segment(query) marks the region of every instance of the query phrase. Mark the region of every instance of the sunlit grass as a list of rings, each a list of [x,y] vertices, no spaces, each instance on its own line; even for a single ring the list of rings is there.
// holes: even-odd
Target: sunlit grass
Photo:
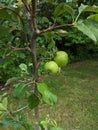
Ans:
[[[57,120],[58,124],[64,128],[64,130],[98,130],[98,61],[84,61],[86,62],[82,62],[69,65],[64,69],[60,75],[54,76],[55,77],[51,76],[49,78],[45,79],[46,83],[52,88],[57,95],[58,97],[58,102],[56,106],[54,107],[47,107],[46,111],[45,112],[50,114],[50,116],[56,120]]]
[[[79,62],[72,64],[69,65],[61,71],[61,73],[54,75],[45,76],[44,80],[53,92],[57,95],[58,99],[58,100],[57,104],[53,106],[43,105],[40,108],[40,119],[45,119],[45,118],[48,113],[52,119],[56,120],[59,126],[63,128],[63,130],[98,130],[98,61],[96,60],[91,60],[89,61]],[[32,110],[30,114],[30,110],[27,117],[31,119],[29,120],[32,120],[33,114]],[[11,130],[11,128],[9,129],[4,129],[0,128],[0,130]]]

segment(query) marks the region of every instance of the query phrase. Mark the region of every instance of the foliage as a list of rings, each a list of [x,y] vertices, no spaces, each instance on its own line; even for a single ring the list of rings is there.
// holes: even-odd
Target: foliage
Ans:
[[[74,29],[69,30],[69,34],[65,37],[64,37],[61,39],[56,39],[55,42],[56,40],[56,45],[59,50],[66,50],[69,55],[69,62],[74,62],[83,60],[97,58],[98,54],[98,45],[94,44],[94,42],[85,35],[77,30],[78,29],[72,28]]]
[[[11,96],[14,100],[19,102],[18,108],[12,108],[11,104],[7,104],[7,97],[3,101],[3,96],[1,95],[2,100],[0,105],[2,110],[1,115],[6,113],[6,119],[0,122],[5,128],[9,127],[9,124],[14,124],[14,129],[19,129],[23,127],[27,130],[33,129],[35,130],[39,130],[39,104],[46,103],[50,105],[54,105],[57,101],[56,95],[51,92],[47,84],[40,82],[41,70],[39,75],[39,68],[40,70],[39,63],[42,68],[44,62],[45,62],[44,58],[47,58],[47,61],[51,60],[54,56],[57,51],[55,44],[55,39],[67,36],[70,28],[76,28],[92,39],[96,44],[98,40],[98,30],[96,29],[97,23],[95,17],[91,17],[91,12],[97,15],[98,13],[98,7],[93,6],[91,7],[83,4],[77,9],[77,13],[74,12],[76,11],[72,8],[71,3],[62,2],[60,3],[49,0],[40,2],[34,1],[24,0],[20,1],[20,0],[17,1],[11,0],[8,5],[8,1],[0,2],[0,21],[1,25],[0,27],[1,31],[0,36],[1,34],[0,46],[2,51],[0,53],[0,64],[1,64],[0,68],[8,72],[8,77],[5,72],[4,75],[1,75],[1,80],[5,75],[5,78],[9,78],[5,85],[9,85],[13,84]],[[32,123],[28,122],[23,111],[25,108],[34,109],[34,126]],[[44,5],[49,8],[49,12],[48,10],[49,17],[42,12]],[[81,15],[86,12],[90,12],[87,14],[90,15],[86,20],[81,19]],[[59,130],[62,129],[56,126],[49,127],[49,129],[54,130]],[[8,61],[6,63],[5,61],[8,57]],[[20,68],[15,68],[15,65],[19,67]],[[21,104],[23,100],[27,99]],[[44,127],[42,123],[42,130]],[[11,71],[8,71],[8,67]],[[68,20],[65,22],[66,18]],[[31,88],[33,85],[33,89]],[[44,126],[46,127],[48,128],[48,126]],[[53,10],[50,9],[53,8]],[[45,48],[48,47],[48,49]],[[43,58],[43,60],[40,59]]]
[[[27,24],[25,16],[24,17],[21,9],[20,11],[20,7],[16,8],[17,3],[16,5],[15,1],[12,0],[8,5],[8,1],[0,1],[5,4],[12,7],[12,2],[15,7],[14,10],[18,12],[25,22],[26,27],[24,28],[21,27],[25,24],[21,25],[21,21],[22,22],[17,16],[17,20],[16,17],[17,15],[10,10],[3,11],[5,10],[1,9],[0,17],[3,18],[3,21],[1,20],[2,25],[0,29],[3,29],[1,32],[2,32],[2,36],[0,44],[0,65],[1,63],[0,68],[1,73],[0,78],[1,82],[5,82],[6,80],[7,79],[15,75],[13,74],[19,75],[19,71],[18,67],[21,61],[24,63],[26,63],[31,62],[31,58],[29,56],[27,51],[27,53],[19,51],[18,52],[18,53],[14,51],[16,46],[20,48],[20,47],[24,47],[30,44],[28,38],[30,37],[29,35],[28,24]],[[68,48],[73,48],[73,44],[70,43],[74,43],[75,44],[84,42],[84,35],[80,35],[82,34],[77,31],[73,31],[76,29],[72,29],[67,27],[68,28],[63,28],[67,30],[67,33],[63,34],[58,30],[50,32],[51,33],[41,34],[44,36],[40,36],[37,41],[38,42],[37,46],[38,50],[37,53],[40,60],[41,55],[42,56],[51,57],[52,53],[56,53],[54,52],[58,49],[55,46],[56,43],[57,47],[59,46],[58,50],[59,49],[63,48],[66,51],[71,52],[71,55],[75,53],[71,51],[73,50]],[[38,6],[39,9],[37,11],[39,17],[37,18],[38,20],[38,25],[39,29],[47,28],[47,27],[52,25],[52,21],[54,24],[55,22],[58,24],[71,23],[74,19],[76,16],[78,11],[76,12],[70,7],[73,7],[76,11],[77,9],[75,2],[74,4],[69,3],[67,4],[66,4],[62,2],[55,10],[55,7],[57,3],[56,2],[52,4],[52,2],[46,3],[48,2],[40,2],[40,3]],[[83,10],[90,12],[93,10],[94,14],[87,18],[91,19],[97,17],[97,9],[96,7],[96,12],[94,8],[87,8],[87,6],[84,6],[85,9]],[[82,30],[80,29],[81,25],[85,26],[83,22],[80,22],[77,27],[80,30],[87,34],[85,31],[86,30]],[[61,12],[60,11],[60,7],[61,9],[63,5],[64,4],[66,8],[65,8],[64,12]],[[55,11],[58,15],[58,11],[61,13],[60,16],[56,16]],[[85,44],[90,42],[88,41],[93,42],[88,39],[89,40],[85,40]],[[67,40],[69,43],[70,41],[69,45],[68,44],[67,42],[66,44],[62,42]],[[96,39],[94,35],[93,34],[92,39],[96,41]],[[28,33],[25,35],[23,31],[26,28],[27,31],[24,32]],[[47,12],[44,9],[48,7],[49,8]],[[92,28],[95,30],[97,30],[92,27],[91,29],[90,31],[92,31]],[[77,33],[79,33],[78,37],[76,37]],[[58,43],[62,43],[63,44],[58,45]],[[92,46],[88,47],[87,48],[87,52],[89,47],[90,48]],[[71,15],[74,15],[74,17],[71,17]],[[92,37],[88,34],[90,38]],[[6,48],[5,46],[10,46]],[[48,54],[47,51],[47,47],[48,49]],[[67,51],[66,47],[67,48],[69,49]],[[83,16],[83,12],[81,15]],[[7,29],[5,32],[5,28]],[[10,68],[12,68],[11,70],[10,72]],[[39,72],[43,72],[41,71],[39,70]],[[91,44],[88,44],[88,45],[89,46]],[[81,48],[81,44],[80,47],[78,48]],[[68,13],[66,13],[67,10]],[[85,27],[81,28],[83,29]],[[3,36],[7,35],[6,36],[6,37]],[[6,63],[4,62],[5,60],[6,62]],[[9,33],[10,30],[10,35]],[[44,46],[43,44],[44,41]],[[42,49],[39,48],[41,47]],[[55,18],[54,16],[55,14]],[[68,36],[67,34],[68,32]],[[45,40],[44,38],[45,36]],[[70,47],[67,46],[69,46],[70,45]],[[27,56],[28,54],[28,58]]]

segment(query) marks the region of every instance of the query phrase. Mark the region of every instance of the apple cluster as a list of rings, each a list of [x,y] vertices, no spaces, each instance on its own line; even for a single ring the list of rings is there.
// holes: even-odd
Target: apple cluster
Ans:
[[[45,71],[49,72],[53,74],[57,74],[55,73],[59,72],[60,68],[66,66],[68,63],[68,54],[66,52],[62,51],[58,51],[56,54],[56,56],[55,56],[53,61],[49,61],[45,63],[44,67]]]

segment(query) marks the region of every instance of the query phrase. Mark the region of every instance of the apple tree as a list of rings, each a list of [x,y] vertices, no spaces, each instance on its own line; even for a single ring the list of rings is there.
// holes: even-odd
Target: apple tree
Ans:
[[[44,102],[50,105],[54,105],[56,103],[57,99],[56,95],[51,92],[46,84],[40,80],[41,75],[40,70],[41,70],[40,65],[43,69],[42,70],[50,73],[55,74],[60,71],[60,69],[68,64],[68,54],[62,51],[58,51],[55,45],[54,37],[58,35],[63,36],[68,36],[68,28],[76,28],[92,39],[96,44],[98,40],[98,28],[97,30],[98,22],[98,6],[90,6],[81,4],[77,12],[71,7],[71,3],[62,2],[60,3],[54,0],[45,0],[41,1],[37,0],[11,0],[10,2],[4,1],[0,2],[0,24],[1,22],[0,31],[0,35],[2,35],[2,38],[0,42],[2,42],[2,48],[3,46],[3,42],[7,43],[7,53],[9,51],[9,55],[17,51],[19,56],[20,51],[26,52],[24,58],[28,59],[27,58],[26,55],[30,57],[29,60],[27,60],[28,64],[22,62],[19,66],[20,70],[18,76],[14,76],[8,79],[5,85],[6,86],[13,84],[12,92],[11,96],[20,103],[16,111],[16,107],[12,109],[8,101],[9,93],[5,93],[0,96],[1,103],[0,104],[0,120],[4,119],[1,125],[8,127],[10,123],[15,124],[14,127],[16,129],[20,129],[22,125],[26,130],[34,129],[35,130],[51,129],[52,130],[62,130],[56,125],[46,121],[41,121],[39,124],[39,105]],[[49,9],[51,15],[51,19],[45,16],[41,17],[41,13],[40,5],[44,3],[48,5],[47,7],[53,7],[52,13]],[[34,110],[34,125],[30,124],[25,117],[23,110],[28,108]],[[59,19],[62,15],[66,15],[66,13],[70,15],[71,19],[71,23],[67,23],[63,20],[63,24],[58,24]],[[87,11],[89,15],[85,20],[81,19],[81,15]],[[49,48],[50,48],[49,53],[45,46],[45,44],[46,40]],[[7,41],[3,41],[6,37]],[[39,42],[42,42],[40,47]],[[14,42],[10,41],[14,39]],[[21,103],[24,99],[24,103]],[[14,107],[14,100],[13,104]]]

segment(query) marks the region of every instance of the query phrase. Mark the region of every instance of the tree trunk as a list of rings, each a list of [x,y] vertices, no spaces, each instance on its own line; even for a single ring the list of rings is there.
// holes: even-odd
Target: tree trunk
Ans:
[[[39,94],[38,93],[37,87],[38,77],[38,66],[36,52],[36,37],[37,39],[35,31],[31,37],[31,51],[32,59],[34,74],[34,94],[38,97]],[[34,107],[34,130],[39,130],[39,109],[38,105],[35,109]]]

